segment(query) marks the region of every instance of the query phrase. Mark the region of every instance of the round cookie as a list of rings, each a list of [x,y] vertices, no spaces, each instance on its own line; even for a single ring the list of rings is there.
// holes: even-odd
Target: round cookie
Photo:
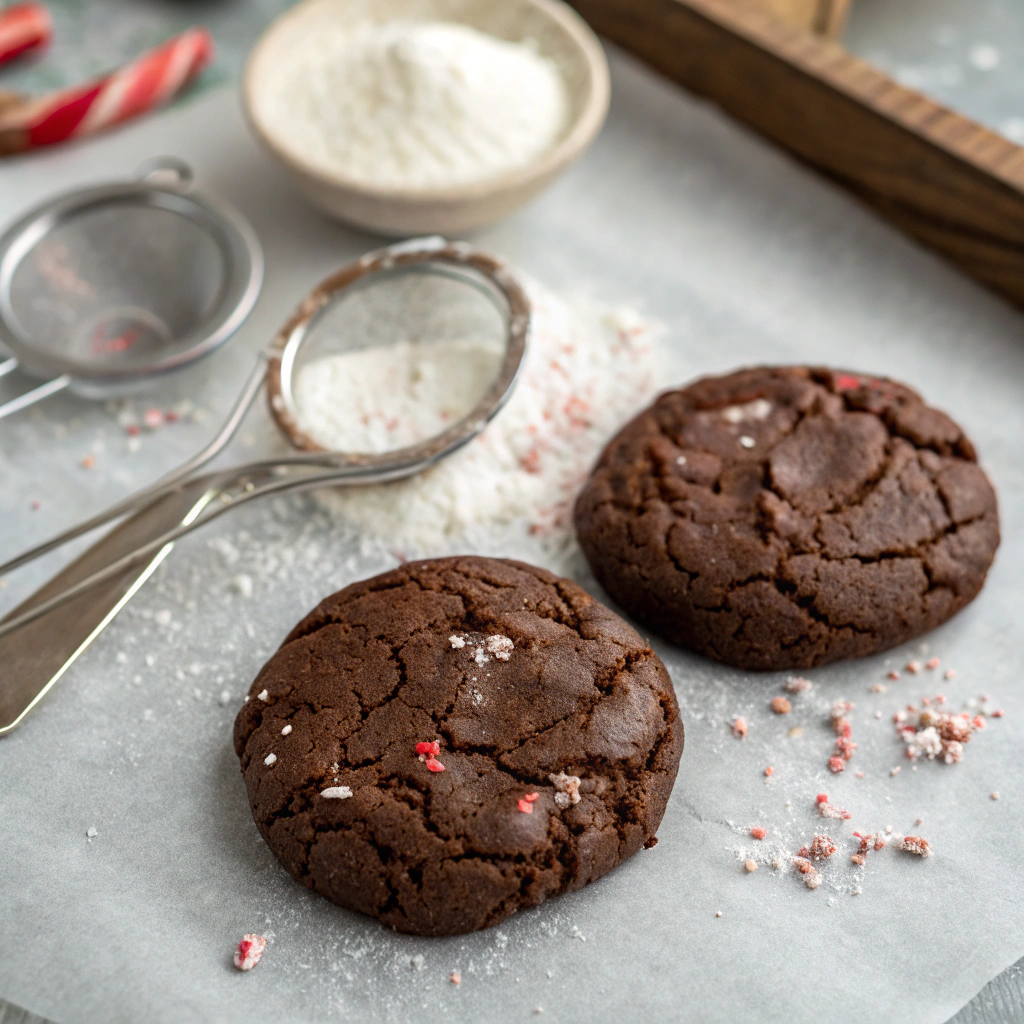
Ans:
[[[587,884],[652,842],[670,795],[683,745],[683,730],[670,678],[660,660],[629,625],[570,581],[523,563],[474,557],[416,561],[329,596],[295,628],[257,677],[236,720],[234,737],[256,825],[279,860],[299,881],[342,906],[365,913],[400,931],[429,935],[460,934],[493,925],[520,909]]]
[[[818,368],[762,367],[704,379],[663,395],[610,441],[577,501],[574,514],[580,543],[601,586],[627,611],[668,640],[727,663],[747,669],[798,669],[881,651],[933,629],[977,596],[1000,540],[996,496],[965,434],[948,416],[927,406],[913,390],[889,380]]]

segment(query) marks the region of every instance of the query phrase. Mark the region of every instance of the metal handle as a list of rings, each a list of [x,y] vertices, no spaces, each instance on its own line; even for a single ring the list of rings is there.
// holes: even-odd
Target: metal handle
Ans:
[[[10,401],[0,407],[0,420],[23,410],[68,387],[71,382],[71,377],[67,375],[62,375],[21,395],[17,398]],[[17,367],[17,361],[12,359],[0,365],[0,377],[10,372]]]
[[[140,509],[175,491],[185,478],[208,463],[226,447],[239,428],[265,377],[267,360],[261,355],[235,404],[217,435],[194,457],[153,484],[138,491],[103,511],[43,543],[0,565],[0,577],[52,551],[70,541],[126,514]]]
[[[109,577],[106,583],[39,616],[0,639],[0,736],[16,728],[49,690],[145,582],[171,550],[171,544],[161,545],[149,558],[134,562],[131,567]],[[137,549],[138,545],[199,513],[212,496],[206,481],[199,480],[140,512],[110,532],[12,613],[16,618],[108,564],[110,560]]]

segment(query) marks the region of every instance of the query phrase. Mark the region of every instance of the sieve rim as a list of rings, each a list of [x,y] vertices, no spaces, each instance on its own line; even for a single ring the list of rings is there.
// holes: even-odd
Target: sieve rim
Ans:
[[[452,242],[436,236],[399,243],[376,250],[342,267],[310,291],[272,341],[267,354],[267,399],[272,418],[293,448],[327,458],[332,464],[369,470],[408,467],[409,474],[434,463],[476,437],[505,404],[514,388],[524,357],[532,323],[532,303],[522,282],[503,260],[463,242]],[[472,268],[488,281],[505,302],[505,347],[501,366],[486,393],[468,413],[444,431],[417,444],[380,453],[352,453],[324,448],[300,427],[289,397],[291,389],[283,386],[286,363],[303,342],[307,328],[337,293],[375,274],[388,275],[422,263],[437,263]]]
[[[18,360],[20,369],[31,376],[46,378],[68,375],[73,383],[81,381],[101,386],[161,375],[187,366],[216,350],[237,331],[254,307],[263,283],[264,261],[261,245],[251,225],[231,204],[193,189],[190,182],[166,186],[149,178],[104,183],[61,193],[31,208],[0,233],[0,345]],[[143,364],[119,368],[71,358],[46,351],[24,330],[11,300],[11,283],[24,258],[55,228],[90,210],[114,206],[159,208],[183,215],[204,230],[217,246],[225,271],[225,280],[213,309],[196,327],[174,339],[180,350]]]

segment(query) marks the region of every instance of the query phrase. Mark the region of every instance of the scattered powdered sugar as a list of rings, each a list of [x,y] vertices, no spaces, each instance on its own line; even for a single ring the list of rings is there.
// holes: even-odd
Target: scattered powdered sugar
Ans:
[[[534,328],[518,383],[504,409],[478,438],[434,467],[407,480],[373,487],[328,489],[318,492],[319,501],[334,515],[368,535],[380,537],[409,556],[438,555],[476,549],[522,555],[545,564],[568,557],[573,548],[571,506],[602,447],[627,418],[648,402],[665,379],[664,361],[657,339],[661,327],[632,310],[583,300],[563,301],[535,283],[528,286],[535,308]],[[388,378],[377,382],[377,390],[392,386]]]
[[[975,732],[985,728],[985,718],[980,714],[971,715],[967,712],[954,713],[942,710],[947,698],[941,695],[932,699],[925,698],[921,708],[912,705],[895,713],[893,719],[896,730],[905,744],[906,756],[912,760],[922,757],[932,760],[938,758],[948,764],[959,763],[963,757],[964,747]]]

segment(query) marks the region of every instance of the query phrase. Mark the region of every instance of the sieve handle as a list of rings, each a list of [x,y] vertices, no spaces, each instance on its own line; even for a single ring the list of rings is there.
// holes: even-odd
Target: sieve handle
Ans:
[[[224,449],[236,433],[264,381],[266,373],[266,356],[261,354],[238,399],[220,430],[210,443],[195,456],[150,486],[142,489],[44,543],[0,565],[0,577],[62,546],[66,543],[124,515],[138,510],[177,490],[188,476],[208,463]],[[0,407],[0,416],[5,415]]]
[[[67,375],[62,375],[25,393],[18,397],[0,406],[0,419],[17,413],[67,388],[71,382],[71,377]],[[17,361],[12,359],[0,364],[0,376],[5,375],[17,368]]]

